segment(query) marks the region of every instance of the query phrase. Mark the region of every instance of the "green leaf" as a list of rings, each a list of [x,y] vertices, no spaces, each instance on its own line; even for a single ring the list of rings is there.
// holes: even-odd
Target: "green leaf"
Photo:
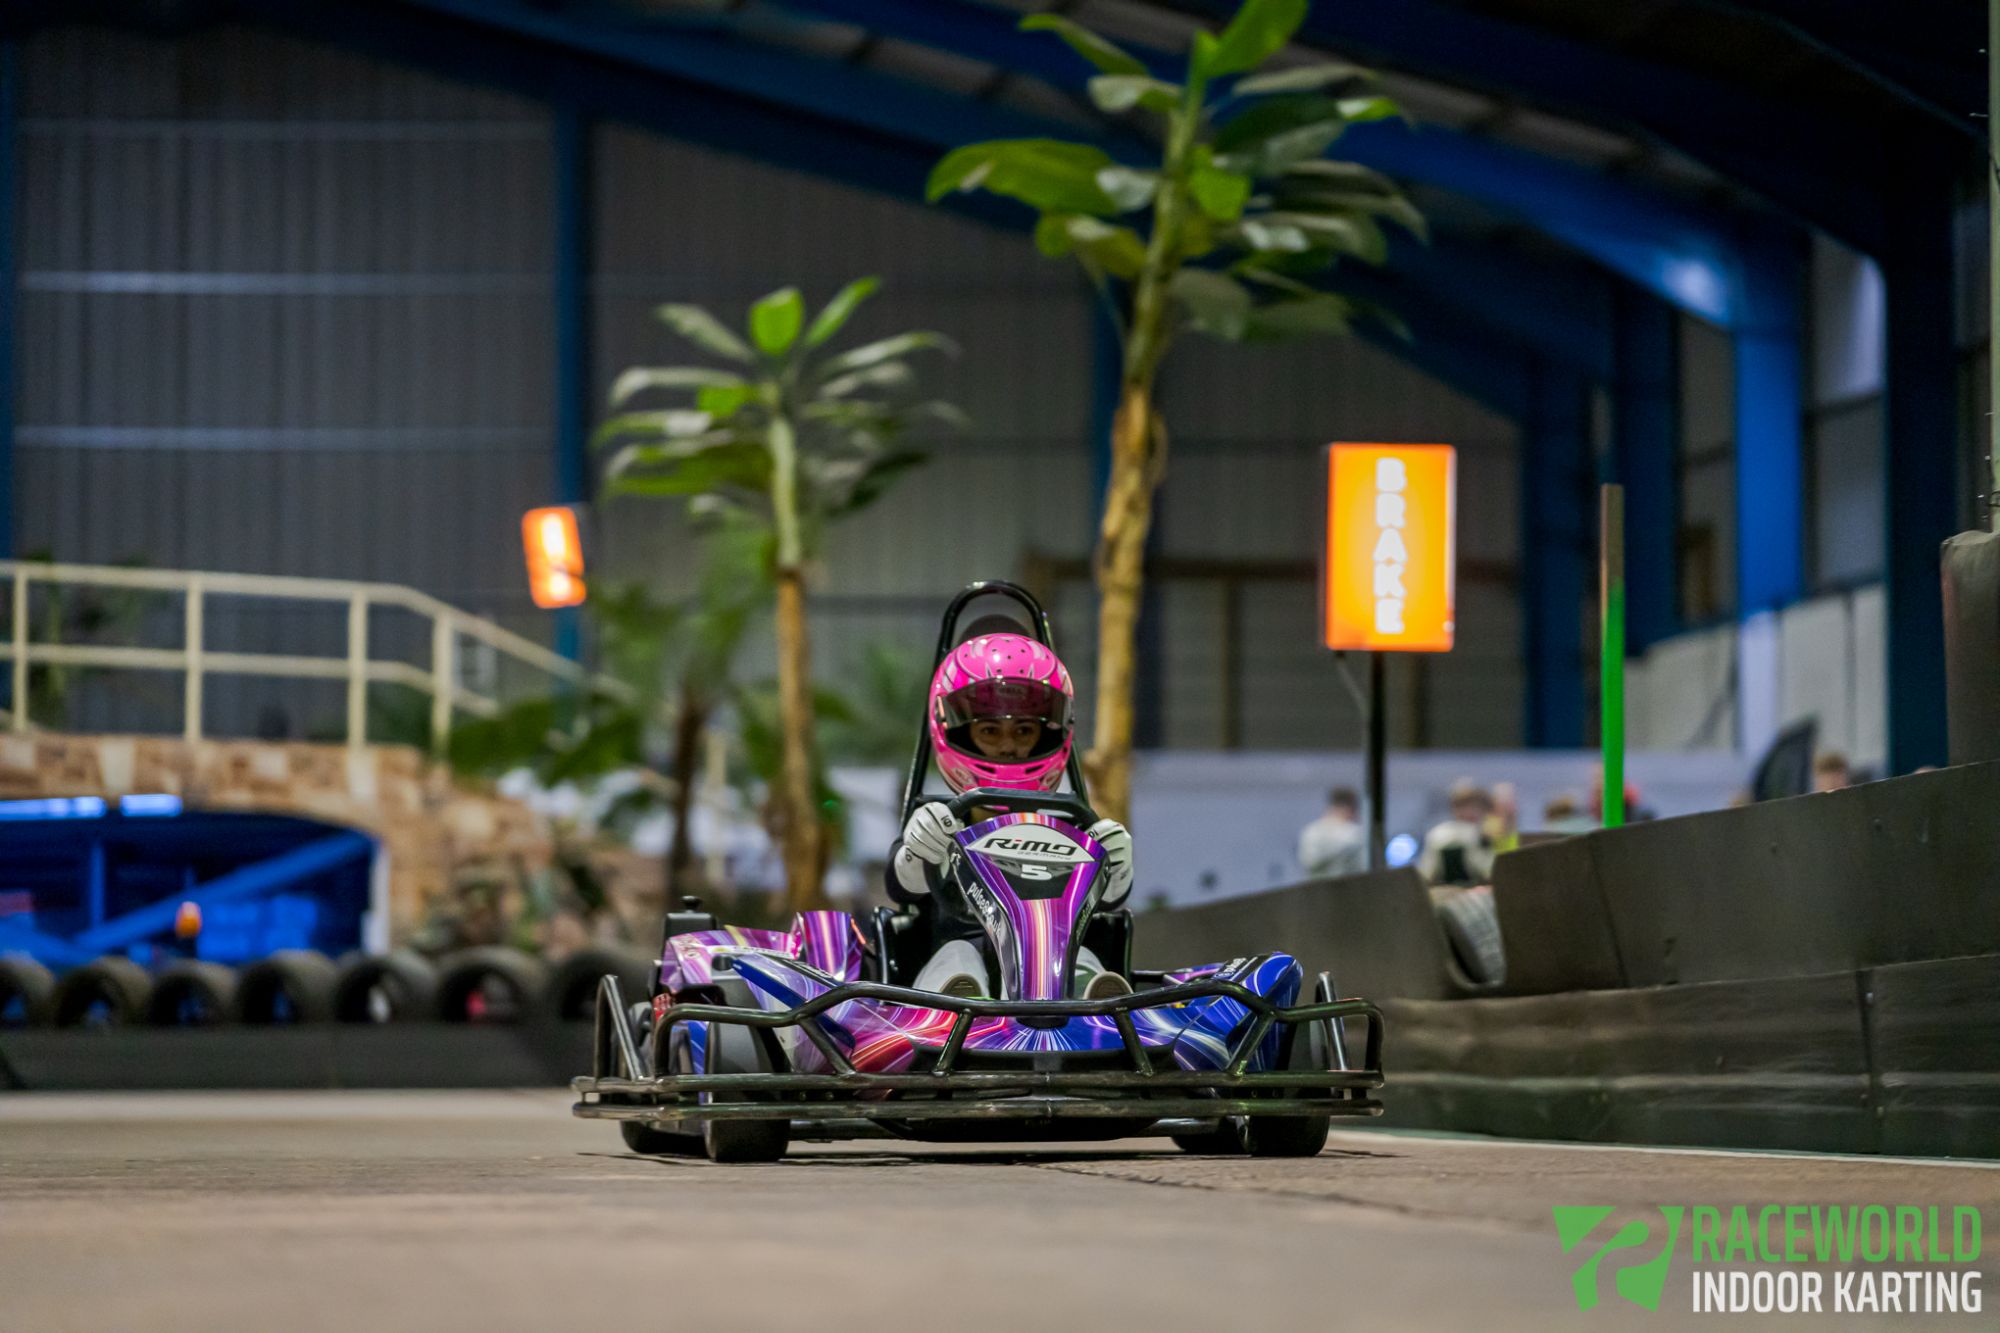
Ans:
[[[1378,303],[1358,298],[1346,297],[1355,317],[1369,319],[1380,324],[1403,342],[1414,342],[1414,335],[1408,324],[1394,311]]]
[[[1038,223],[1035,235],[1037,247],[1045,256],[1053,258],[1072,254],[1113,276],[1128,280],[1136,277],[1145,264],[1146,243],[1130,228],[1108,224],[1098,219],[1079,215],[1046,214]]]
[[[1387,241],[1380,228],[1368,217],[1348,214],[1324,214],[1300,211],[1264,213],[1257,221],[1267,226],[1294,228],[1304,233],[1317,245],[1360,258],[1371,264],[1379,265],[1387,259]]]
[[[1112,166],[1100,170],[1096,176],[1097,185],[1113,202],[1116,211],[1120,213],[1136,211],[1152,202],[1159,184],[1159,173],[1120,166]]]
[[[927,185],[927,197],[932,203],[951,191],[981,189],[1026,203],[1040,210],[1104,215],[1115,211],[1115,205],[1096,182],[1097,172],[1114,163],[1107,153],[1093,146],[1052,139],[995,140],[961,147],[946,155],[932,172]]]
[[[1223,273],[1201,268],[1183,268],[1175,274],[1170,288],[1186,310],[1194,327],[1218,337],[1233,341],[1243,337],[1252,311],[1252,297],[1242,285]]]
[[[1034,14],[1023,19],[1018,26],[1020,31],[1047,31],[1055,34],[1081,56],[1104,73],[1116,75],[1145,75],[1148,69],[1142,61],[1124,51],[1108,40],[1068,18],[1051,14]]]
[[[1345,191],[1365,191],[1381,193],[1396,193],[1398,188],[1389,177],[1357,163],[1317,158],[1293,163],[1285,168],[1280,182],[1281,186],[1297,180]]]
[[[801,292],[795,287],[786,287],[760,298],[751,308],[749,323],[751,335],[758,348],[768,357],[777,358],[783,356],[797,340],[803,325],[804,303]]]
[[[1218,127],[1212,142],[1217,155],[1230,154],[1255,145],[1273,136],[1322,122],[1346,123],[1337,99],[1311,94],[1294,94],[1257,103],[1230,118]]]
[[[634,436],[656,439],[679,439],[699,436],[708,432],[714,420],[706,411],[681,409],[624,413],[606,420],[593,434],[593,443],[600,447],[615,440]]]
[[[704,388],[697,394],[697,408],[719,421],[728,419],[753,399],[755,391],[750,385],[740,383],[735,385],[718,385]]]
[[[1269,220],[1268,215],[1247,217],[1240,222],[1236,232],[1242,243],[1252,250],[1262,252],[1303,253],[1313,249],[1312,239],[1302,228]]]
[[[1183,91],[1180,85],[1143,75],[1105,74],[1089,79],[1088,89],[1093,102],[1103,111],[1114,114],[1126,112],[1137,106],[1165,115],[1173,113],[1178,107]]]
[[[859,305],[875,293],[881,284],[879,277],[870,276],[854,280],[841,289],[816,317],[806,335],[807,347],[821,346],[835,336],[846,323]]]
[[[676,333],[715,354],[741,362],[752,362],[755,358],[750,348],[705,309],[691,304],[668,303],[655,308],[656,315]]]
[[[1335,62],[1308,65],[1245,78],[1233,85],[1233,94],[1240,96],[1260,96],[1290,93],[1319,91],[1332,86],[1373,79],[1375,75],[1370,71],[1354,65]]]
[[[915,383],[915,374],[903,361],[892,360],[878,363],[828,380],[819,386],[818,395],[820,399],[839,399],[867,389],[900,389]]]
[[[702,390],[712,387],[742,385],[742,378],[729,372],[699,367],[654,368],[636,367],[622,372],[613,383],[609,398],[613,405],[619,405],[642,392],[658,389],[693,389]]]
[[[1419,239],[1427,239],[1427,223],[1421,212],[1405,197],[1395,192],[1384,194],[1353,192],[1301,190],[1286,188],[1282,182],[1278,196],[1282,210],[1379,216],[1394,222]]]
[[[1257,308],[1248,322],[1245,338],[1256,341],[1272,341],[1301,336],[1349,333],[1351,308],[1344,298],[1331,294],[1319,294],[1294,300],[1279,302]]]
[[[1375,96],[1342,98],[1338,103],[1341,115],[1351,123],[1365,123],[1398,117],[1403,114],[1399,105],[1392,99],[1386,96]]]
[[[606,471],[611,494],[657,497],[701,495],[730,485],[761,492],[769,489],[770,461],[768,451],[755,441],[729,440],[695,452],[663,459],[648,458],[638,454],[622,465],[616,456]]]
[[[837,378],[850,372],[899,358],[920,350],[937,350],[949,355],[956,355],[958,349],[955,343],[944,335],[927,331],[914,331],[879,340],[848,351],[827,360],[818,367],[818,375],[822,383]]]
[[[877,500],[904,474],[927,461],[929,455],[921,450],[906,449],[884,454],[861,464],[844,488],[844,493],[827,506],[828,517],[843,517],[863,509]]]
[[[1198,49],[1196,68],[1207,78],[1217,78],[1253,69],[1285,46],[1303,21],[1309,8],[1309,0],[1245,0],[1232,21],[1204,52]]]
[[[1203,213],[1219,221],[1233,221],[1240,216],[1250,193],[1251,182],[1248,176],[1211,166],[1195,167],[1189,177],[1189,192]]]

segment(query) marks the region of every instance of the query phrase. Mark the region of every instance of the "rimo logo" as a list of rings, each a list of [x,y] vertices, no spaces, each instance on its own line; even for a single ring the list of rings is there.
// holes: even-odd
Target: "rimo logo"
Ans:
[[[1410,557],[1404,535],[1408,520],[1407,471],[1403,458],[1383,457],[1376,461],[1374,510],[1378,535],[1373,551],[1374,628],[1377,634],[1398,635],[1405,633],[1404,610],[1407,595],[1404,580]]]
[[[1022,835],[996,830],[982,837],[970,845],[969,850],[991,857],[1019,861],[1047,862],[1061,864],[1076,864],[1092,859],[1082,846],[1058,834],[1039,832],[1032,835]]]

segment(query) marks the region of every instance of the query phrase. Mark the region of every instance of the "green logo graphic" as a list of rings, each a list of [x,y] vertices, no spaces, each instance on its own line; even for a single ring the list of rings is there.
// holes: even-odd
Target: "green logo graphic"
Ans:
[[[1666,1222],[1665,1239],[1652,1259],[1617,1271],[1615,1281],[1617,1292],[1626,1301],[1650,1310],[1657,1310],[1664,1290],[1667,1273],[1684,1209],[1678,1206],[1661,1206],[1659,1210]],[[1598,1247],[1572,1275],[1572,1285],[1580,1312],[1595,1308],[1599,1300],[1598,1270],[1601,1262],[1611,1251],[1645,1246],[1653,1234],[1650,1222],[1638,1219],[1625,1225]],[[1616,1209],[1608,1206],[1576,1207],[1555,1206],[1552,1212],[1564,1254],[1576,1249]]]

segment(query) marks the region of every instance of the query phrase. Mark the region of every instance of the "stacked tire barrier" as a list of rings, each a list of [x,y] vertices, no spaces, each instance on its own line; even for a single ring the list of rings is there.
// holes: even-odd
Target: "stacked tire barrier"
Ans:
[[[0,958],[0,1089],[379,1087],[521,1086],[565,1081],[588,1061],[588,1019],[600,976],[616,973],[631,994],[649,991],[655,964],[647,954],[629,949],[591,947],[553,965],[503,948],[471,948],[432,961],[410,952],[331,958],[307,951],[282,951],[240,969],[183,959],[151,972],[122,956],[106,956],[56,975],[27,957]]]

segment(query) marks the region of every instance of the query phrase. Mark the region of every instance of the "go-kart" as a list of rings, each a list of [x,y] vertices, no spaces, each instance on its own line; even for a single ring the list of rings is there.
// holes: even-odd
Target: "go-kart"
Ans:
[[[961,825],[932,901],[860,916],[840,911],[801,912],[786,932],[722,927],[692,900],[668,916],[658,987],[651,999],[629,1004],[613,975],[600,982],[591,1076],[574,1079],[577,1116],[619,1120],[628,1147],[643,1153],[705,1154],[716,1162],[776,1160],[794,1140],[888,1137],[937,1142],[1063,1141],[1165,1133],[1187,1151],[1299,1157],[1321,1150],[1333,1115],[1379,1115],[1382,1020],[1363,999],[1337,999],[1325,973],[1302,1005],[1303,968],[1283,952],[1159,972],[1130,966],[1131,915],[1099,907],[1104,849],[1084,831],[1096,821],[1074,758],[1066,794],[978,788],[947,799],[922,793],[931,758],[924,738],[912,765],[903,811],[942,798]],[[976,927],[991,954],[993,998],[964,998],[910,987],[935,938]],[[1010,583],[971,585],[947,609],[938,659],[971,633],[991,629],[991,617],[956,637],[959,614],[975,597],[1006,596],[1026,611],[1027,631],[1049,644],[1048,622],[1030,594]],[[1078,951],[1086,945],[1132,992],[1076,999]],[[1348,1062],[1348,1024],[1364,1027],[1359,1065]]]

